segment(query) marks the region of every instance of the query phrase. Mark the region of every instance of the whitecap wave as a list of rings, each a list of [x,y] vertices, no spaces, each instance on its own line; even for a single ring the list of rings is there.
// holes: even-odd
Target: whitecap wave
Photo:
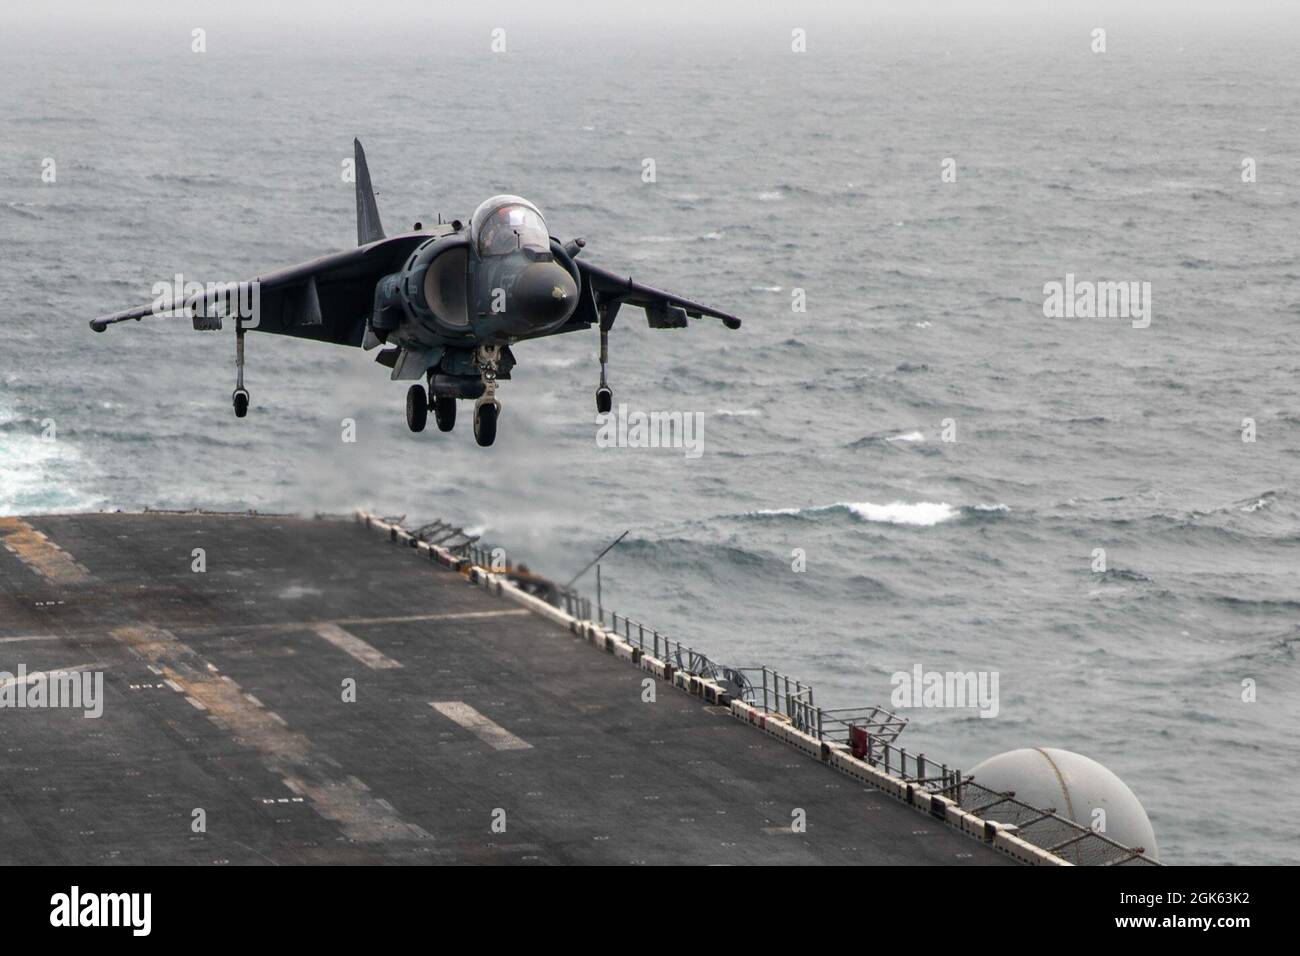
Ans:
[[[56,421],[47,424],[55,430],[50,431],[45,421],[23,420],[9,408],[0,407],[0,476],[0,515],[11,515],[92,510],[103,502],[99,497],[82,491],[72,481],[83,480],[90,469],[73,444],[58,434]],[[47,440],[47,432],[54,437]]]
[[[921,502],[911,503],[895,501],[884,505],[868,502],[842,503],[841,506],[846,508],[857,517],[870,522],[919,526],[931,526],[952,520],[960,516],[961,509],[944,502]]]
[[[846,511],[858,519],[867,522],[920,527],[928,527],[954,520],[973,513],[987,513],[1010,512],[1009,506],[1001,503],[957,506],[944,502],[912,502],[894,501],[886,504],[879,504],[871,502],[839,502],[834,504],[804,508],[784,508],[762,509],[749,512],[751,516],[776,516],[797,517],[835,511]]]
[[[723,238],[723,232],[713,231],[704,234],[689,236],[661,235],[645,235],[637,237],[637,241],[648,243],[708,242],[718,241]]]
[[[926,440],[924,434],[918,430],[908,432],[886,437],[886,442],[923,442]]]

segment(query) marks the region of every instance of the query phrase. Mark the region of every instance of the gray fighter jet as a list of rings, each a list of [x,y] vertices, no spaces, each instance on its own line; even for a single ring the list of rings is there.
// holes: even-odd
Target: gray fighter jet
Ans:
[[[150,305],[91,320],[90,327],[98,333],[115,323],[159,314],[190,317],[196,330],[220,330],[226,317],[233,320],[236,333],[237,384],[232,397],[236,417],[246,417],[250,395],[244,384],[244,335],[249,329],[368,349],[384,346],[375,361],[391,369],[392,380],[414,380],[407,393],[407,423],[413,432],[423,431],[431,408],[440,431],[454,428],[458,398],[475,400],[473,433],[480,446],[493,444],[501,405],[495,390],[516,363],[510,346],[519,341],[599,326],[601,373],[596,399],[598,413],[611,411],[612,393],[607,381],[608,333],[622,304],[644,308],[651,328],[685,328],[689,318],[715,317],[732,330],[742,325],[736,316],[639,283],[578,258],[586,242],[576,238],[564,243],[550,235],[538,207],[518,196],[497,195],[479,205],[467,227],[458,220],[389,237],[383,232],[362,145],[354,141],[358,247],[240,283],[217,283],[178,295],[161,296]]]

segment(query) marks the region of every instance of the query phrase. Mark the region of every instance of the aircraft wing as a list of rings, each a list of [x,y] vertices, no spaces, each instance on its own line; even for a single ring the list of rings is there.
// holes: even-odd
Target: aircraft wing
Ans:
[[[367,319],[373,309],[374,286],[380,278],[398,269],[413,248],[429,236],[411,232],[258,276],[257,317],[244,323],[246,329],[352,346],[362,345]],[[90,328],[101,333],[111,324],[158,315],[195,316],[195,329],[217,328],[215,321],[202,318],[204,308],[238,295],[209,287],[170,309],[158,310],[153,303],[94,319]]]
[[[579,314],[591,315],[589,309],[609,314],[606,323],[612,323],[612,315],[622,303],[644,308],[652,328],[683,328],[687,326],[687,318],[711,317],[720,319],[728,329],[739,329],[742,321],[733,314],[718,310],[686,298],[650,287],[580,259],[574,259],[584,281],[580,294]]]

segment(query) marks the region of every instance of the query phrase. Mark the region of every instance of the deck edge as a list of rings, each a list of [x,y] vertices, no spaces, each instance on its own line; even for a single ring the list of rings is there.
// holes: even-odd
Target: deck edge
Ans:
[[[730,710],[732,716],[864,785],[892,797],[928,817],[938,821],[1024,864],[1044,866],[1070,866],[1074,864],[1021,838],[1006,824],[984,819],[960,808],[955,801],[928,791],[853,756],[846,746],[817,739],[773,715],[767,714],[729,695],[725,688],[707,679],[679,670],[671,663],[654,657],[592,621],[582,620],[526,592],[502,576],[460,557],[445,548],[420,540],[400,525],[359,509],[353,518],[366,527],[384,534],[391,542],[409,547],[447,569],[464,575],[469,582],[508,599],[568,630],[588,643],[666,681],[679,690]]]

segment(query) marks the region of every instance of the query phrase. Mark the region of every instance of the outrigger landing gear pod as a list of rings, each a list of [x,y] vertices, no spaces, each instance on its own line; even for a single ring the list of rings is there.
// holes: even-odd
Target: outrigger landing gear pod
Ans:
[[[245,418],[248,412],[251,395],[244,386],[244,331],[241,317],[236,315],[236,356],[237,378],[236,388],[232,394],[232,404],[237,418]]]

